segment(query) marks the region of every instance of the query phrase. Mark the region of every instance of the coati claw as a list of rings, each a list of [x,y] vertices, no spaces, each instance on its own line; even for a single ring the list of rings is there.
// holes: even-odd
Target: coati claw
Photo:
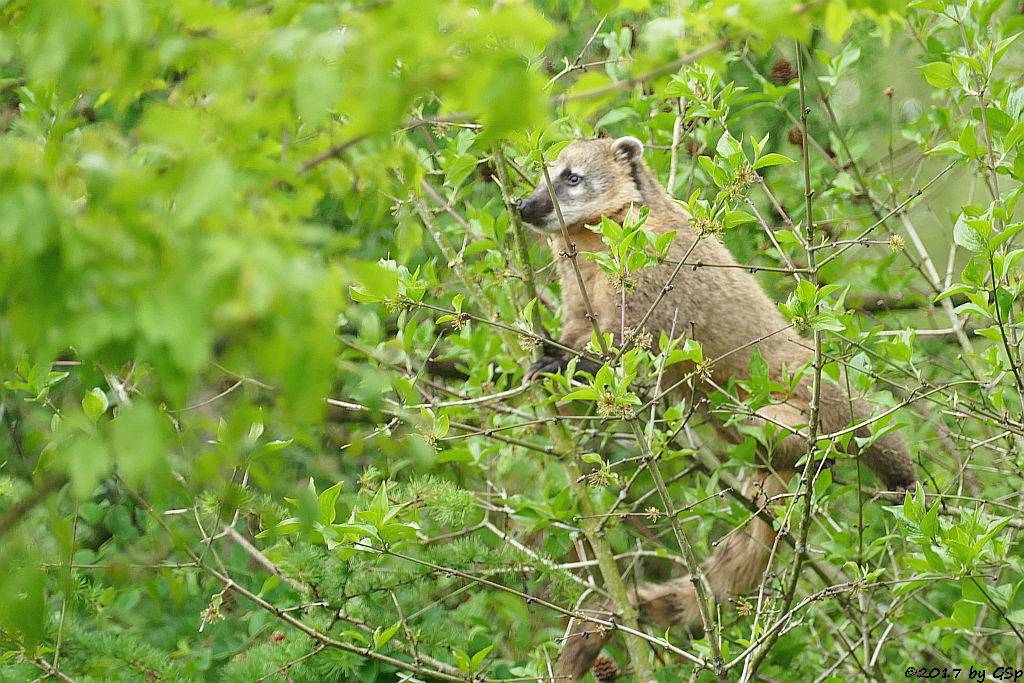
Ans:
[[[530,366],[524,377],[526,381],[532,381],[544,373],[552,373],[563,372],[568,366],[570,359],[564,355],[546,355]],[[600,369],[600,365],[588,359],[579,359],[576,365],[576,374],[575,378],[579,381],[585,381],[584,373],[595,374]]]
[[[526,372],[524,377],[527,382],[537,379],[542,373],[557,372],[563,371],[567,367],[568,359],[564,351],[555,346],[551,343],[552,339],[549,335],[542,345],[543,356],[532,364]]]
[[[543,345],[544,355],[529,367],[524,377],[526,381],[532,381],[544,373],[550,373],[563,372],[568,366],[571,356],[563,350],[546,341]],[[595,374],[602,367],[597,363],[585,358],[580,358],[576,365],[576,380],[583,380],[581,373]]]
[[[530,366],[525,375],[525,381],[532,381],[538,378],[541,374],[559,372],[563,370],[567,367],[568,362],[566,358],[559,356],[553,356],[545,355]]]
[[[889,490],[893,491],[901,495],[908,493],[908,492],[913,496],[916,490],[916,479],[908,484],[892,484],[888,485]]]
[[[828,457],[812,461],[812,471],[817,472],[824,470],[834,471],[835,459],[831,457]]]

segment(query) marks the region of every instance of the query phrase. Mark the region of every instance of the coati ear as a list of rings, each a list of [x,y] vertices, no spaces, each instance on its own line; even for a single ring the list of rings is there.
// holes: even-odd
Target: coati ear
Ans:
[[[618,160],[631,163],[642,158],[643,149],[643,145],[641,141],[635,137],[631,136],[625,136],[615,140],[612,145],[613,152]]]

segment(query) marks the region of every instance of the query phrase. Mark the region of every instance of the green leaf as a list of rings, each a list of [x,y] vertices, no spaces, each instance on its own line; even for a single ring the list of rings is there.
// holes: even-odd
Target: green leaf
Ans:
[[[895,517],[901,529],[907,536],[922,537],[920,527],[909,519],[905,512],[906,502],[904,506],[883,506],[883,508]]]
[[[980,149],[977,138],[977,130],[976,126],[972,124],[967,124],[958,139],[958,143],[964,154],[970,157],[978,157]]]
[[[960,283],[956,283],[945,289],[934,297],[932,301],[936,303],[945,298],[959,294],[972,289],[970,286]]]
[[[854,17],[847,7],[845,2],[835,0],[826,3],[825,16],[824,21],[826,33],[831,41],[837,45],[841,44],[843,39],[853,22]]]
[[[140,399],[120,409],[118,416],[110,424],[113,449],[116,463],[127,481],[135,485],[163,481],[170,473],[170,468],[166,458],[165,439],[169,424],[151,404]]]
[[[464,651],[459,648],[452,646],[451,651],[457,668],[466,673],[471,673],[472,670],[470,662],[470,658]]]
[[[938,510],[940,505],[940,501],[936,501],[930,509],[925,514],[920,521],[920,527],[922,535],[937,541],[940,537],[940,527],[938,517]]]
[[[727,186],[729,182],[724,171],[716,165],[712,159],[706,156],[702,155],[697,159],[701,166],[711,175],[712,179],[718,187],[723,188]]]
[[[104,443],[96,438],[83,436],[74,439],[64,450],[61,456],[66,470],[70,477],[74,496],[81,501],[91,496],[102,479],[110,473],[112,462],[111,454]]]
[[[958,218],[954,227],[953,237],[956,244],[973,252],[985,252],[987,249],[987,242],[977,230],[967,224],[962,213]]]
[[[445,184],[453,187],[457,187],[463,184],[466,179],[477,167],[479,160],[475,157],[467,154],[457,156],[450,159],[443,165],[445,172]]]
[[[989,249],[994,251],[999,245],[1008,240],[1024,228],[1024,223],[1016,223],[1005,226],[1001,232],[991,235],[988,241]],[[999,276],[1005,277],[1007,273],[1005,269]],[[1016,252],[1012,252],[1006,256],[1009,260],[1012,254]]]
[[[952,66],[946,62],[934,62],[927,65],[919,67],[928,83],[934,87],[944,89],[952,87],[959,84],[953,74]]]
[[[401,626],[401,621],[386,629],[376,628],[373,634],[374,648],[379,649],[385,644],[392,639],[392,638]]]
[[[769,371],[767,362],[762,357],[759,350],[755,349],[750,360],[750,377],[753,387],[767,391],[769,379]]]
[[[360,303],[378,303],[383,300],[381,297],[368,293],[355,286],[351,286],[349,289],[349,294],[353,301]]]
[[[902,330],[896,337],[892,337],[884,343],[887,353],[895,359],[902,362],[906,362],[911,360],[913,353],[913,346],[914,332],[911,330]]]
[[[814,488],[815,498],[820,499],[826,495],[831,487],[833,480],[832,470],[825,467],[818,475],[814,483]]]
[[[960,628],[971,630],[976,626],[978,605],[976,603],[964,600],[959,600],[954,606],[952,618]]]
[[[438,439],[445,437],[448,433],[450,426],[449,417],[445,414],[438,416],[438,417],[433,426],[432,435]]]
[[[358,288],[352,287],[352,298],[357,301],[370,301],[377,302],[396,295],[399,287],[400,277],[398,270],[388,267],[386,263],[358,261],[352,261],[348,265],[358,284]]]
[[[476,653],[472,658],[470,662],[470,668],[473,672],[477,670],[483,661],[493,648],[493,645],[488,645]]]
[[[90,420],[94,423],[105,413],[109,405],[105,392],[98,388],[92,388],[85,396],[82,400],[82,408]]]
[[[46,573],[27,563],[16,562],[7,566],[8,573],[0,583],[0,622],[6,631],[18,634],[27,652],[33,652],[35,647],[40,643],[47,632],[46,603],[47,584]],[[27,553],[22,557],[34,557],[34,554]]]
[[[1024,33],[1018,31],[1002,39],[992,47],[994,47],[992,61],[993,67],[999,64],[1002,58],[1006,52]],[[992,7],[994,12],[995,6],[993,3]],[[989,17],[984,18],[987,21]]]
[[[1010,91],[1007,97],[1006,112],[1012,120],[1020,120],[1024,110],[1024,86],[1018,86]]]
[[[296,517],[292,517],[281,521],[271,528],[263,531],[256,535],[256,538],[266,538],[298,532],[302,527],[302,523],[300,519]]]
[[[438,453],[437,460],[440,463],[455,462],[464,463],[471,463],[475,461],[475,457],[468,449],[447,449]]]
[[[942,573],[947,571],[948,567],[945,558],[948,556],[944,553],[941,555],[934,550],[930,545],[924,545],[921,549],[927,561],[928,568],[935,572]]]
[[[756,170],[767,167],[790,163],[795,163],[794,160],[787,157],[781,154],[775,153],[768,153],[758,159],[754,162],[753,167]]]
[[[203,216],[215,210],[221,212],[226,211],[230,206],[229,198],[234,190],[234,172],[232,166],[226,159],[216,157],[201,162],[189,171],[175,201],[175,211],[182,226],[190,226]]]
[[[808,324],[813,329],[825,331],[832,331],[841,332],[847,328],[834,313],[823,313],[811,319]]]
[[[1003,146],[1004,151],[1008,152],[1024,138],[1024,121],[1018,121],[1011,129],[1004,139]]]
[[[302,64],[295,73],[292,83],[292,95],[294,99],[296,111],[301,118],[307,122],[315,124],[325,121],[329,118],[332,109],[342,94],[342,88],[338,67],[315,61]]]
[[[336,510],[335,505],[340,493],[343,482],[340,482],[322,491],[318,497],[318,521],[322,524],[328,525],[334,522],[336,515]]]
[[[678,15],[671,17],[654,18],[647,22],[640,37],[645,49],[654,54],[671,53],[675,46],[683,39],[686,29],[686,16]]]
[[[924,152],[927,154],[965,154],[957,141],[948,140],[932,147]]]
[[[583,387],[563,396],[563,400],[585,400],[596,401],[599,397],[598,391],[592,387]]]
[[[727,132],[720,136],[716,147],[716,151],[718,155],[728,158],[740,153],[741,149],[740,143]]]
[[[991,540],[1009,523],[1010,518],[1000,518],[1002,519],[991,520],[989,530],[976,541],[973,546],[973,550],[976,552],[980,552],[984,546],[986,544]]]
[[[724,228],[727,229],[743,224],[756,222],[756,217],[742,210],[734,210],[728,212],[725,217],[723,223]]]

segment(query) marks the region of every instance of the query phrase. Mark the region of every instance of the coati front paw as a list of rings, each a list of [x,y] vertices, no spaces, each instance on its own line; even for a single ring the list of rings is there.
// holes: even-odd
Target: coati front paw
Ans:
[[[811,472],[819,472],[826,469],[834,473],[835,459],[831,457],[824,458],[812,461],[811,466]]]
[[[541,358],[531,365],[524,377],[526,381],[532,381],[537,378],[543,373],[552,373],[563,372],[567,367],[572,356],[563,350],[549,343],[545,342],[543,346],[544,354]],[[581,358],[576,363],[577,379],[581,379],[580,374],[584,372],[595,374],[601,366],[589,359]]]
[[[905,479],[894,482],[889,482],[886,486],[889,491],[893,491],[902,496],[909,491],[913,497],[915,492],[917,481],[915,477],[911,479]]]
[[[531,381],[537,378],[544,373],[555,373],[563,371],[567,367],[568,361],[565,356],[556,356],[546,354],[530,366],[525,375],[525,381]]]
[[[886,466],[878,473],[887,491],[893,491],[901,495],[909,491],[913,496],[918,480],[916,468],[910,460],[890,452],[886,452],[887,459]]]

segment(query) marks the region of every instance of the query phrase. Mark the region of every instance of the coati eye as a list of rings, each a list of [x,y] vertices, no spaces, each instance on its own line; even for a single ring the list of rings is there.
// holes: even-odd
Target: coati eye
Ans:
[[[566,181],[568,185],[573,186],[577,185],[583,179],[579,175],[570,173],[567,177]]]

